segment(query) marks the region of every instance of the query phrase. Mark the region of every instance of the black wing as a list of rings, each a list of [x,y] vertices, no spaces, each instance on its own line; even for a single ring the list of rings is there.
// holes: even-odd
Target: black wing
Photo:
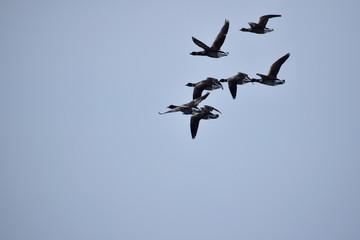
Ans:
[[[234,81],[228,80],[228,83],[229,89],[234,100],[236,98],[237,90],[237,86],[236,81]]]
[[[192,37],[193,42],[198,46],[204,49],[205,50],[209,49],[209,47],[204,43],[194,37]]]
[[[259,20],[258,25],[260,25],[265,28],[265,27],[267,23],[269,18],[277,17],[281,17],[281,15],[276,15],[273,14],[269,15],[265,15],[260,17]]]
[[[190,124],[191,134],[193,139],[195,138],[198,130],[200,120],[201,120],[203,114],[202,113],[198,113],[200,114],[193,115],[190,120]]]
[[[200,84],[194,87],[193,95],[193,99],[196,99],[201,97],[203,91],[206,87],[208,85],[204,84]]]
[[[289,58],[290,54],[291,53],[288,53],[282,57],[272,64],[269,71],[268,76],[270,76],[276,78],[279,71],[283,63]]]
[[[229,28],[229,21],[227,20],[225,20],[224,26],[222,28],[216,38],[211,47],[212,48],[216,50],[220,50],[220,49],[224,42]]]

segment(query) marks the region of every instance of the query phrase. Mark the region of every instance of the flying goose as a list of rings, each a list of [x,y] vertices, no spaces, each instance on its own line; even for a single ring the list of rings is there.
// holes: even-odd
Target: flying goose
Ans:
[[[267,28],[266,25],[268,21],[269,18],[280,17],[281,17],[281,15],[277,15],[272,14],[268,15],[265,15],[260,17],[258,23],[251,22],[247,23],[250,25],[250,28],[241,28],[240,31],[257,33],[258,34],[265,34],[265,33],[273,31],[274,29]]]
[[[265,75],[257,73],[257,75],[261,77],[261,79],[253,79],[250,81],[255,82],[259,82],[259,83],[271,86],[275,86],[277,85],[284,84],[285,82],[285,80],[279,80],[281,79],[277,78],[277,75],[283,63],[289,58],[290,54],[291,53],[287,53],[287,54],[280,58],[275,62],[272,64],[268,73],[268,75]]]
[[[225,20],[224,26],[222,28],[216,38],[211,47],[209,47],[204,43],[194,37],[192,37],[193,42],[198,46],[204,49],[205,50],[196,52],[194,51],[189,54],[193,55],[197,55],[206,56],[214,58],[219,58],[225,56],[226,56],[230,53],[222,51],[220,49],[224,42],[229,28],[229,21]]]
[[[162,113],[159,112],[160,115],[168,113],[181,111],[184,114],[195,114],[201,111],[197,106],[200,102],[207,98],[210,93],[208,92],[202,96],[191,101],[187,103],[183,104],[179,106],[173,105],[169,105],[168,108],[172,109],[166,112]]]
[[[228,86],[231,94],[234,100],[236,97],[237,89],[237,85],[241,85],[245,84],[249,82],[251,82],[251,80],[246,73],[238,72],[238,74],[234,76],[230,77],[226,79],[220,79],[220,82],[228,82]]]
[[[196,99],[200,97],[204,89],[205,90],[212,90],[220,88],[224,89],[223,88],[223,87],[219,80],[216,79],[211,77],[207,77],[206,79],[201,81],[197,83],[187,83],[186,86],[193,87],[194,87],[193,95],[193,99]]]
[[[196,114],[193,115],[190,120],[190,124],[191,134],[193,139],[195,138],[198,130],[200,120],[203,119],[207,119],[205,120],[211,119],[215,119],[219,117],[219,114],[213,114],[211,111],[215,110],[221,113],[220,111],[213,107],[208,105],[204,105],[200,110],[200,112]]]

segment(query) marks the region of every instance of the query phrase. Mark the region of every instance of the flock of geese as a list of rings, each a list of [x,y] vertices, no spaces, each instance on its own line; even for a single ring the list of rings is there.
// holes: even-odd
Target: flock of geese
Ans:
[[[251,78],[245,73],[240,72],[236,75],[225,79],[218,79],[210,77],[202,81],[195,83],[187,83],[185,86],[194,87],[193,94],[193,100],[187,103],[178,106],[176,105],[170,105],[167,107],[171,110],[159,114],[163,114],[175,112],[182,112],[183,114],[192,115],[190,121],[190,127],[192,138],[195,139],[201,119],[215,119],[219,117],[219,114],[212,113],[214,111],[221,113],[218,109],[208,105],[199,108],[198,105],[209,96],[209,92],[203,95],[201,94],[205,90],[223,89],[221,82],[227,82],[231,94],[234,100],[236,97],[237,89],[237,85],[242,85],[250,82],[252,83],[256,82],[262,84],[273,86],[284,84],[285,80],[278,79],[277,75],[283,63],[289,58],[290,54],[287,53],[272,64],[267,75],[256,73],[261,78]],[[224,25],[220,31],[212,45],[210,47],[194,37],[192,37],[193,42],[198,46],[204,50],[200,51],[194,51],[190,53],[191,55],[206,56],[213,58],[220,58],[228,55],[230,53],[220,50],[225,40],[229,27],[229,21],[226,19]],[[246,32],[250,32],[258,34],[265,34],[274,30],[266,27],[266,25],[270,18],[281,17],[281,15],[270,14],[272,15],[265,15],[260,17],[258,23],[249,22],[250,28],[241,28],[240,31]]]

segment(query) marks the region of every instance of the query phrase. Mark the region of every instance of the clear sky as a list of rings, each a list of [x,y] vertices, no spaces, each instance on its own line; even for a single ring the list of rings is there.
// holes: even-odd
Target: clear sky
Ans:
[[[358,23],[360,1],[238,1],[78,1],[37,1],[5,0],[0,3],[0,239],[9,240],[119,239],[126,240],[235,240],[242,239],[253,240],[274,239],[279,240],[360,239],[360,110],[359,49],[360,37]],[[214,90],[203,103],[216,107],[223,113],[218,119],[201,121],[196,139],[191,139],[189,117],[178,113],[159,115],[169,105],[190,102],[193,89],[185,86],[186,82],[197,82],[207,77],[224,78],[243,72],[254,78],[256,73],[267,73],[271,64],[289,51],[291,55],[277,75],[287,81],[284,85],[273,87],[257,84],[239,86],[236,100],[232,99],[226,83],[223,90]],[[188,55],[192,51],[201,50],[191,40],[192,35],[210,45],[226,19],[230,20],[230,28],[222,49],[230,55],[219,59]],[[268,26],[276,31],[263,35],[241,32],[240,28],[266,14],[282,14],[281,18],[269,19]]]

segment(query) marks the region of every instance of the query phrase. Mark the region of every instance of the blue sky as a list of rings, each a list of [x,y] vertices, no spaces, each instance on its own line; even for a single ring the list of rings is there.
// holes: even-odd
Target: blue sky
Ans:
[[[0,6],[0,169],[0,239],[157,239],[253,239],[360,239],[359,145],[360,133],[358,62],[360,36],[357,30],[358,1],[329,2],[325,1],[226,1],[218,2],[196,1],[38,1],[1,1]],[[216,120],[201,121],[196,140],[191,139],[189,116],[178,114],[158,115],[170,104],[181,104],[191,101],[192,89],[184,85],[188,82],[197,82],[207,77],[226,78],[245,71],[252,78],[257,73],[267,73],[271,64],[289,51],[291,55],[277,75],[287,83],[273,88],[260,84],[239,86],[236,100],[232,99],[227,87],[213,91],[203,103],[217,107],[223,114]],[[230,28],[222,50],[230,52],[229,56],[218,59],[190,56],[190,51],[200,50],[191,40],[192,35],[210,45],[226,19],[230,20]],[[276,31],[263,35],[240,32],[241,28],[265,14],[282,14],[281,18],[270,19],[267,25]]]

